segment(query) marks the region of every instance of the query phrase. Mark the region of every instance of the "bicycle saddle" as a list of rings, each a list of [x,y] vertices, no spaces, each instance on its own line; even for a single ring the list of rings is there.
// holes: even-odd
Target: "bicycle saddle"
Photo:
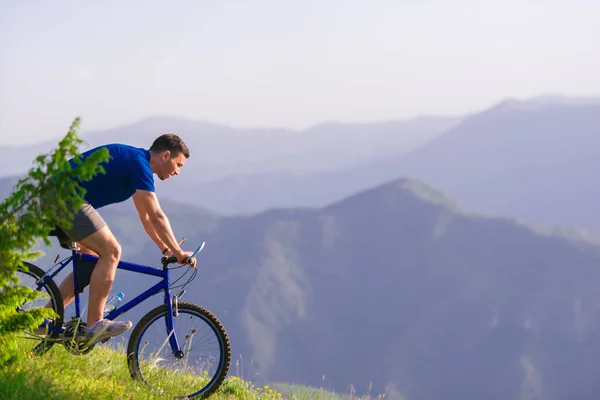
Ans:
[[[71,245],[73,242],[68,236],[61,228],[57,226],[49,232],[49,236],[56,236],[58,239],[59,243],[61,247],[68,250],[71,249]]]

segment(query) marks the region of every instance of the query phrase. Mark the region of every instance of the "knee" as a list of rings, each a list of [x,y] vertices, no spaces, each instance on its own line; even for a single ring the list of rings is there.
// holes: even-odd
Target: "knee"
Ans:
[[[117,263],[120,259],[122,251],[121,247],[119,243],[115,241],[111,241],[111,242],[107,244],[100,255],[100,257],[104,257],[111,260],[112,261],[116,261]]]

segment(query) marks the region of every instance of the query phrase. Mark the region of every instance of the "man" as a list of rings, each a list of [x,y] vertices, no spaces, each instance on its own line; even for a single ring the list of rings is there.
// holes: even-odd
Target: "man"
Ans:
[[[183,251],[178,244],[166,216],[161,209],[155,193],[154,174],[164,181],[173,175],[177,175],[190,155],[187,146],[176,134],[163,134],[155,140],[149,150],[121,144],[112,144],[101,146],[108,149],[110,156],[109,161],[102,164],[106,172],[97,174],[92,180],[80,183],[86,190],[83,206],[75,212],[72,226],[69,230],[58,226],[59,238],[64,248],[64,240],[77,242],[82,252],[100,257],[95,266],[81,266],[78,271],[78,293],[89,283],[88,317],[84,331],[90,345],[124,332],[132,327],[131,321],[112,321],[103,319],[103,312],[107,298],[111,290],[121,253],[121,248],[111,231],[96,209],[132,198],[146,232],[164,254],[176,256],[179,263],[183,264],[192,253]],[[66,307],[74,300],[75,291],[72,271],[61,283],[59,287]],[[99,148],[95,148],[82,153],[83,159]],[[77,165],[70,159],[72,167]],[[193,259],[191,267],[196,267]],[[69,236],[61,238],[61,234]],[[40,328],[47,324],[47,320]]]

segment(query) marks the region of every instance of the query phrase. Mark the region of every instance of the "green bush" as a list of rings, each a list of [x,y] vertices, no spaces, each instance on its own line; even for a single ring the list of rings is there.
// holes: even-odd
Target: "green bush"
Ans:
[[[17,306],[39,297],[38,293],[28,288],[16,286],[15,272],[21,264],[21,260],[38,258],[43,253],[33,250],[39,238],[49,245],[48,233],[58,224],[71,225],[72,217],[67,211],[67,202],[75,207],[81,206],[85,192],[78,182],[90,180],[95,174],[104,172],[101,162],[108,160],[108,152],[105,148],[95,152],[82,163],[78,147],[82,142],[77,132],[81,120],[76,118],[65,137],[60,141],[57,148],[48,154],[37,156],[27,176],[19,180],[12,192],[0,205],[0,349],[0,367],[5,367],[19,359],[19,355],[14,344],[15,334],[26,329],[33,329],[41,323],[44,317],[53,317],[54,313],[51,309],[36,309],[25,312],[17,312]],[[77,166],[73,169],[67,161],[75,156]]]

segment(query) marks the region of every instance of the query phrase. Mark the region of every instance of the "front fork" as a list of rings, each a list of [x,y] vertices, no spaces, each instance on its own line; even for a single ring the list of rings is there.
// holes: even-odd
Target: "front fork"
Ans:
[[[178,316],[178,306],[179,298],[186,292],[183,290],[177,295],[171,295],[170,291],[165,291],[165,303],[167,306],[166,326],[167,332],[169,339],[169,343],[174,354],[176,358],[183,358],[184,354],[181,348],[174,329],[173,319]]]

